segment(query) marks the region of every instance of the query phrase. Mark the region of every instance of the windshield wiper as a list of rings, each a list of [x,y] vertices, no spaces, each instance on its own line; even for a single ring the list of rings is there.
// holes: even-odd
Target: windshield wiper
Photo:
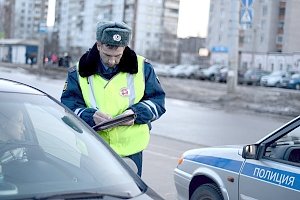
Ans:
[[[44,197],[35,197],[34,199],[42,200],[55,199],[89,199],[91,198],[104,199],[104,197],[111,197],[119,199],[128,199],[133,198],[129,193],[119,194],[104,193],[92,192],[75,192],[71,193],[65,193],[52,195]]]

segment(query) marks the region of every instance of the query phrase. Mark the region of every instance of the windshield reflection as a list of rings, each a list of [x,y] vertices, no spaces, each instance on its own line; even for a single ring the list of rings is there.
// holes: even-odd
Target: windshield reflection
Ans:
[[[0,199],[2,194],[11,193],[11,197],[15,198],[14,194],[21,196],[47,194],[82,192],[82,191],[107,193],[112,194],[122,191],[126,191],[131,196],[135,196],[141,192],[135,181],[114,155],[92,130],[86,126],[71,113],[67,110],[44,96],[20,95],[9,94],[5,97],[0,96],[2,106],[17,107],[21,108],[23,115],[22,125],[24,126],[24,139],[20,140],[1,140],[0,147],[0,177],[2,177],[2,185],[0,191]],[[9,189],[2,189],[3,184],[12,185]],[[8,102],[9,97],[9,105],[3,102]]]

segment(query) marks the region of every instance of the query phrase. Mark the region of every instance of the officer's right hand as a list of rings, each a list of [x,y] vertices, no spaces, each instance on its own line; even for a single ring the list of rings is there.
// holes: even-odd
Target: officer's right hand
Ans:
[[[99,111],[96,111],[93,116],[93,119],[96,125],[102,122],[104,122],[110,119],[111,119],[113,118],[109,115]]]

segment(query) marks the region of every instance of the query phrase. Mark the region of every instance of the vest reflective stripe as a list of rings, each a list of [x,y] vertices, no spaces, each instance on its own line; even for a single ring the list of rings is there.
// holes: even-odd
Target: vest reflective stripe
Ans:
[[[89,96],[91,107],[95,109],[98,109],[97,106],[95,99],[94,90],[94,84],[93,86],[94,82],[93,79],[93,75],[92,75],[88,77],[88,82],[90,83],[89,86],[90,86],[89,89],[89,94],[90,98]]]
[[[124,112],[129,106],[139,102],[143,97],[145,88],[144,71],[144,58],[138,55],[138,73],[134,74],[124,73],[120,72],[111,79],[107,80],[98,75],[93,75],[87,78],[78,76],[79,78],[79,82],[84,100],[87,106],[91,108],[96,108],[114,117]],[[104,131],[99,132],[103,139],[121,156],[131,155],[145,149],[149,142],[149,129],[147,124],[138,125],[137,124],[130,126],[120,126]]]
[[[134,104],[135,98],[135,94],[134,83],[134,79],[133,75],[128,73],[127,76],[127,83],[129,90],[130,91],[131,91],[129,95],[129,104],[130,106]]]

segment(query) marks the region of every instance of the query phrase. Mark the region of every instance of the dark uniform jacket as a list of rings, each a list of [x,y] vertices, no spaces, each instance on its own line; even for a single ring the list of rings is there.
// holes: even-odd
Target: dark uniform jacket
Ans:
[[[165,113],[165,93],[162,88],[153,68],[151,64],[146,59],[144,63],[145,86],[145,90],[143,98],[139,103],[135,104],[130,107],[136,115],[135,124],[148,124],[151,130],[151,122],[159,118],[163,114]],[[138,67],[136,53],[128,47],[125,48],[124,52],[119,64],[115,67],[114,71],[107,72],[104,67],[100,59],[99,53],[95,45],[81,57],[79,63],[79,74],[83,77],[87,77],[94,74],[98,74],[102,77],[108,80],[118,73],[123,72],[133,74],[137,73]],[[97,111],[93,108],[87,108],[82,95],[78,79],[78,74],[76,66],[69,69],[68,72],[67,78],[63,92],[61,96],[61,102],[73,111],[74,111],[86,122],[91,126],[95,126],[92,115]]]

